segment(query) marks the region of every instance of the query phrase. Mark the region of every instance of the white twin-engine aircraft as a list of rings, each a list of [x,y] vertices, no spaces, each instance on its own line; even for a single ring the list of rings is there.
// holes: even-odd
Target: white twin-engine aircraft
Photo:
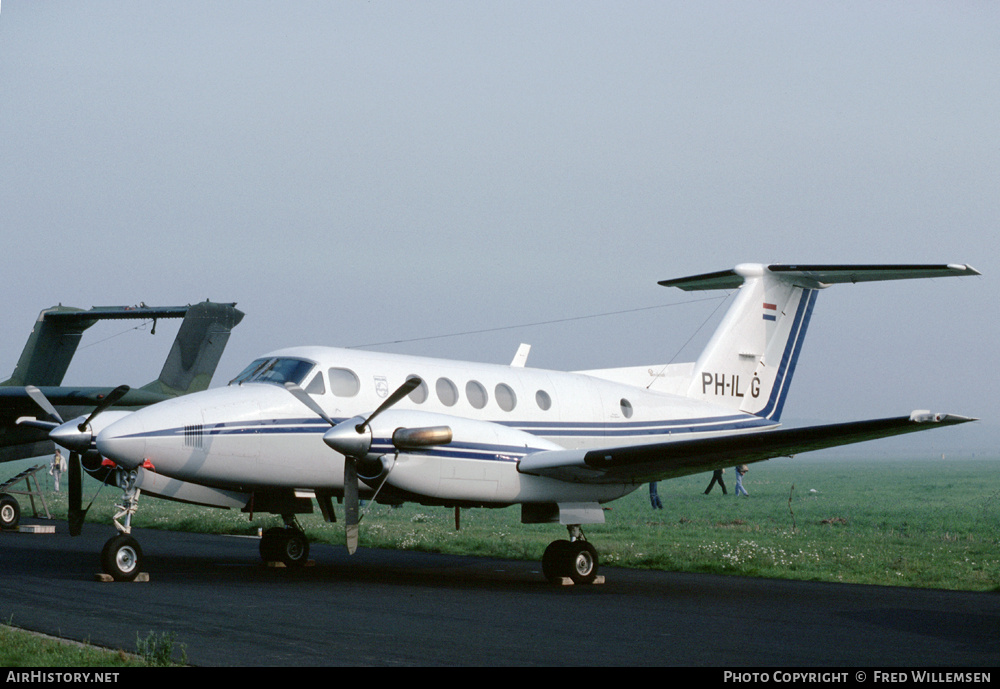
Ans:
[[[966,265],[743,265],[735,269],[660,282],[684,290],[740,289],[705,350],[694,363],[574,372],[527,369],[523,349],[510,365],[493,365],[323,347],[300,347],[273,352],[253,362],[226,387],[199,392],[130,412],[103,412],[86,425],[77,420],[51,433],[57,442],[87,446],[114,461],[124,497],[115,523],[121,533],[107,543],[102,559],[106,571],[117,579],[131,579],[140,570],[141,548],[128,531],[140,491],[198,504],[280,514],[286,527],[267,529],[260,543],[262,557],[297,565],[308,557],[308,543],[294,515],[311,511],[314,498],[328,520],[335,520],[331,498],[344,499],[348,550],[357,548],[360,499],[456,507],[503,507],[520,504],[524,523],[559,522],[567,527],[570,539],[553,541],[543,556],[543,572],[550,581],[592,583],[598,571],[598,556],[580,526],[604,522],[603,504],[626,495],[644,483],[850,443],[965,422],[971,418],[921,412],[895,418],[780,430],[778,422],[819,290],[836,283],[980,274]]]

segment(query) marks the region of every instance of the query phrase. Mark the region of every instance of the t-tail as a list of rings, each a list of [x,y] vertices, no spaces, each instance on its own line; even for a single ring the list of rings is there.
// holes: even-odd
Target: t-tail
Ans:
[[[978,271],[965,265],[782,265],[742,264],[730,270],[664,281],[658,284],[689,290],[739,289],[734,301],[694,366],[686,394],[692,398],[724,405],[774,421],[779,420],[814,307],[818,291],[834,284],[884,280],[979,275]]]

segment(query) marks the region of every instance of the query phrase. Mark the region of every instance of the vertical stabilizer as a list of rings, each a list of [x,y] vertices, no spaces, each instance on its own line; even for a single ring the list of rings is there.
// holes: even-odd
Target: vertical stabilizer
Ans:
[[[205,301],[192,305],[188,308],[158,379],[144,386],[144,390],[175,396],[207,389],[227,344],[231,331],[242,319],[244,314],[235,308],[235,304],[224,304]]]
[[[816,289],[806,289],[770,272],[764,265],[744,264],[734,269],[730,277],[742,283],[733,303],[695,364],[687,393],[689,397],[724,405],[773,420],[779,419],[785,397],[801,348],[816,298]]]
[[[59,305],[43,310],[39,315],[10,379],[0,384],[6,386],[57,386],[61,384],[85,330],[93,325],[98,320],[86,318],[86,314],[81,309]],[[81,318],[58,320],[49,316],[61,314],[80,314]]]
[[[687,392],[689,397],[727,406],[734,409],[777,421],[780,417],[814,306],[818,290],[839,283],[950,276],[979,275],[978,271],[966,265],[782,265],[742,264],[731,270],[665,281],[658,284],[689,290],[739,289],[734,301],[694,366]]]

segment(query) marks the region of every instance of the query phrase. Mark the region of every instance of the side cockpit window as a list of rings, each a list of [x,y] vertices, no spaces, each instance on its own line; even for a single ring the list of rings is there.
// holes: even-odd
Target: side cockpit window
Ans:
[[[241,374],[232,380],[230,384],[241,384],[249,382],[261,382],[281,385],[288,381],[300,385],[314,367],[314,363],[303,359],[288,357],[274,357],[276,358],[259,359],[246,368]]]
[[[257,359],[248,366],[239,374],[229,382],[229,385],[240,384],[250,379],[267,365],[273,359],[265,359]]]

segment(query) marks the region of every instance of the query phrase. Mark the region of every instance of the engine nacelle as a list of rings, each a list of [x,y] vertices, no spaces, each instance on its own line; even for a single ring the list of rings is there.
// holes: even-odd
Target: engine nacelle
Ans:
[[[365,461],[378,457],[388,485],[412,494],[422,495],[443,502],[455,501],[487,504],[507,501],[509,496],[518,493],[521,478],[516,471],[516,462],[526,454],[539,451],[565,449],[555,443],[523,431],[496,423],[428,412],[390,409],[379,415],[372,423],[372,442]],[[402,447],[395,445],[395,438]]]

